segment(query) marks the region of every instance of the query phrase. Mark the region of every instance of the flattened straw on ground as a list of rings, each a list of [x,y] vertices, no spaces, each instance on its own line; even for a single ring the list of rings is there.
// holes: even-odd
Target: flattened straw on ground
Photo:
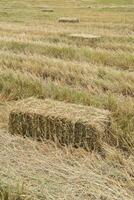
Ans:
[[[61,144],[71,145],[77,147],[83,147],[87,149],[94,149],[100,147],[102,140],[105,141],[109,138],[107,131],[109,127],[110,123],[110,114],[108,111],[102,110],[87,106],[73,104],[56,101],[48,99],[44,100],[30,98],[23,101],[18,102],[17,104],[11,112],[9,118],[9,132],[12,134],[20,134],[24,136],[29,136],[39,140],[43,138],[51,140],[56,141]]]
[[[79,19],[75,18],[63,17],[64,18],[60,18],[59,21],[61,23],[79,23],[81,21]]]
[[[80,34],[74,33],[76,34],[71,34],[68,36],[72,38],[85,39],[92,40],[96,40],[101,38],[102,37],[98,35],[88,34]]]

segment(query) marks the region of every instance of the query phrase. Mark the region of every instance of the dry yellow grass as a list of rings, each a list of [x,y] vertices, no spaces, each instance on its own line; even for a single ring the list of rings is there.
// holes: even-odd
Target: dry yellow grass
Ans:
[[[54,144],[46,143],[41,143],[17,136],[12,136],[6,132],[1,130],[0,135],[0,164],[0,172],[3,182],[12,185],[19,182],[23,184],[27,189],[27,193],[34,197],[33,199],[44,199],[48,200],[53,199],[68,200],[72,199],[76,200],[83,199],[88,200],[92,199],[94,200],[98,199],[119,200],[134,200],[134,181],[133,177],[134,171],[134,167],[133,156],[127,157],[121,152],[116,149],[106,145],[103,146],[106,155],[105,159],[95,153],[88,153],[79,149],[69,149],[65,148],[61,149],[56,147]]]

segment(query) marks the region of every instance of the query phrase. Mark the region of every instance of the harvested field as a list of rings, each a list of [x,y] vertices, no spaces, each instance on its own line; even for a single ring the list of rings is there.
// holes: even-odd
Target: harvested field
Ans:
[[[87,149],[97,149],[101,147],[102,141],[106,142],[108,137],[110,140],[110,135],[108,135],[108,131],[110,126],[110,113],[107,111],[98,109],[91,107],[73,104],[65,103],[59,101],[49,100],[39,100],[30,98],[17,104],[15,109],[10,113],[9,122],[9,132],[12,134],[20,134],[24,136],[30,136],[39,139],[43,138],[51,140],[56,141],[63,145],[64,144],[73,146],[78,147],[83,147]]]
[[[0,181],[5,185],[15,189],[19,182],[27,188],[34,197],[31,199],[44,200],[116,200],[134,200],[134,125],[134,0],[22,0],[1,0],[0,3]],[[29,110],[30,106],[20,113],[10,111],[16,111],[18,105],[18,110],[22,108],[26,101],[31,101],[36,98],[37,104],[41,101],[60,101],[61,105],[56,107],[56,111],[51,110],[50,117],[54,111],[55,116],[46,120],[46,115],[42,114],[37,116],[37,108],[31,107],[32,113],[29,117],[28,111],[24,116],[24,111]],[[78,112],[79,105],[84,106],[88,106],[96,111],[89,116],[85,109],[82,114]],[[70,111],[65,106],[72,104],[77,112],[70,117]],[[11,123],[13,128],[11,135],[8,130],[9,120],[9,116],[15,121]],[[78,22],[58,22],[60,18],[69,19],[74,19]],[[47,131],[51,140],[42,140],[42,135]],[[39,139],[33,141],[32,137],[26,138],[30,134]],[[87,151],[83,148],[75,148],[71,146],[82,146],[91,151]],[[43,116],[44,116],[48,126],[44,127]],[[56,137],[59,136],[59,141],[52,142]],[[82,120],[77,124],[77,117]],[[19,128],[18,121],[22,122]],[[59,113],[63,116],[60,119]],[[61,109],[58,114],[57,109]],[[88,127],[87,121],[91,125]],[[74,138],[71,133],[75,133]],[[24,123],[24,129],[21,128]],[[97,112],[97,116],[93,115]],[[39,127],[43,127],[44,131]],[[23,138],[21,134],[25,135]]]

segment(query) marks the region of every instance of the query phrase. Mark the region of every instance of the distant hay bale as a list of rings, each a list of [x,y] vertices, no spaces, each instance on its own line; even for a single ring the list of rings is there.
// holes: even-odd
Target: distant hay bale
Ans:
[[[79,19],[75,18],[63,17],[65,18],[60,18],[59,21],[61,23],[79,23],[81,21]]]
[[[24,136],[29,136],[39,140],[44,138],[55,141],[62,145],[70,145],[76,147],[82,147],[87,149],[95,149],[101,146],[101,142],[105,140],[106,142],[106,138],[110,136],[107,135],[107,130],[109,129],[110,123],[110,114],[108,111],[97,109],[92,107],[73,104],[56,101],[48,99],[44,100],[40,100],[31,98],[25,100],[18,103],[11,112],[9,118],[9,132],[12,134],[20,134]]]
[[[54,10],[49,8],[44,8],[43,7],[42,12],[54,12]]]
[[[88,34],[80,34],[74,33],[76,34],[71,34],[68,36],[72,38],[85,39],[92,40],[96,40],[101,38],[102,37],[98,35]]]

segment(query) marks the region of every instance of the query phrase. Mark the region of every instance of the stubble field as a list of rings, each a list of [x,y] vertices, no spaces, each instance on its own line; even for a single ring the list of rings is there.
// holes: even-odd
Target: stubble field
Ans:
[[[28,198],[37,199],[63,199],[67,200],[71,199],[112,200],[134,200],[134,0],[59,0],[48,1],[46,0],[26,0],[22,1],[16,0],[1,0],[0,3],[0,179],[1,185],[9,185],[14,188],[18,183],[26,186],[26,194],[19,194],[20,198],[24,199]],[[11,136],[8,132],[7,128],[9,111],[16,101],[29,97],[34,97],[43,99],[48,98],[66,102],[91,106],[102,109],[106,109],[110,111],[112,115],[113,131],[111,133],[116,141],[112,147],[108,144],[104,144],[106,155],[105,159],[100,156],[97,152],[86,152],[82,149],[72,150],[65,148],[58,148],[49,142],[39,143],[30,139],[24,139],[18,136]],[[102,36],[97,39],[75,38],[71,37],[71,34],[88,34]],[[77,18],[81,21],[78,23],[58,23],[61,17]],[[53,12],[45,12],[46,7],[53,10]],[[10,199],[14,199],[14,195],[11,190]],[[2,191],[7,186],[0,186]]]

